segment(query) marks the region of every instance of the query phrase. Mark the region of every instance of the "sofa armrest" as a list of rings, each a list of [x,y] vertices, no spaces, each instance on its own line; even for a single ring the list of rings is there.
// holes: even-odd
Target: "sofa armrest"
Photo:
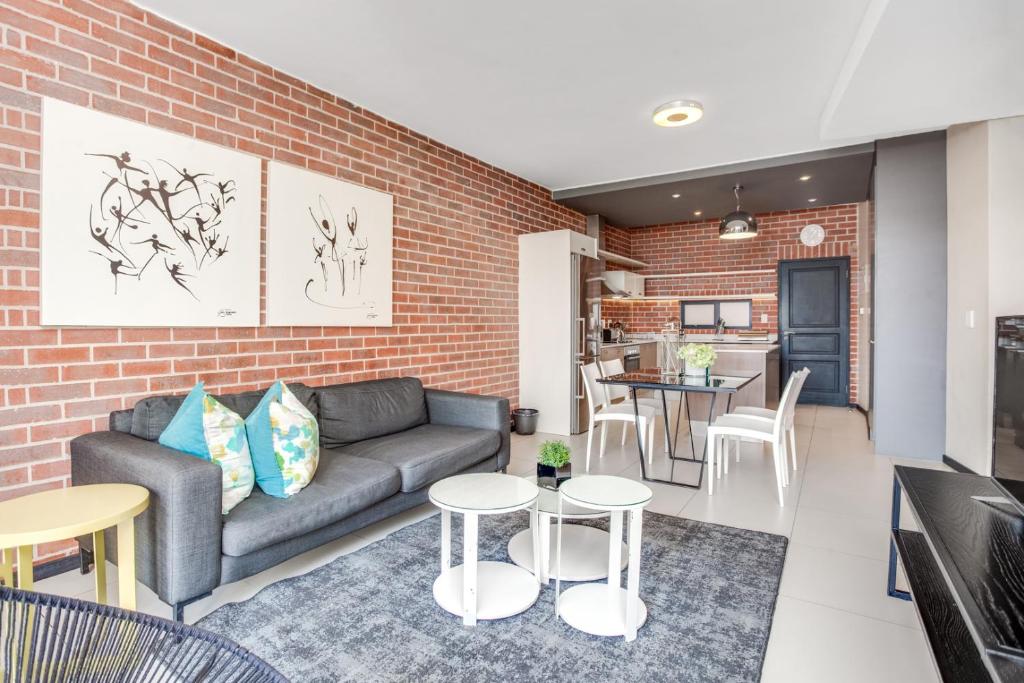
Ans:
[[[470,427],[495,430],[499,432],[501,440],[497,456],[499,470],[508,466],[510,458],[510,408],[508,399],[494,396],[486,396],[431,389],[425,390],[429,421],[434,424]]]
[[[75,438],[71,443],[72,484],[127,483],[143,486],[150,491],[149,507],[136,520],[135,527],[138,579],[158,593],[161,600],[173,605],[207,593],[220,584],[222,522],[221,515],[222,471],[217,465],[201,459],[128,434],[108,431],[92,433]],[[83,545],[91,547],[90,539],[83,539]],[[111,559],[116,559],[116,553],[110,552]],[[108,542],[108,548],[114,549],[114,544]]]

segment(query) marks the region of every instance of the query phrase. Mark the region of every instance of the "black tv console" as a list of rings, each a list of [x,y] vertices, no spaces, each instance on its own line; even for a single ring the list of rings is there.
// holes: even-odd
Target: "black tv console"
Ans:
[[[894,475],[888,595],[914,602],[939,673],[944,681],[1024,681],[1024,518],[1014,506],[999,501],[1003,494],[991,478],[970,474],[897,466]],[[921,531],[900,530],[900,496],[904,494]],[[896,588],[897,557],[902,564],[910,589],[908,593]]]

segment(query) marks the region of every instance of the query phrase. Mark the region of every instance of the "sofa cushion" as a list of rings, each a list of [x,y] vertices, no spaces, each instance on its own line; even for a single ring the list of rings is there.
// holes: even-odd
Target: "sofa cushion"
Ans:
[[[151,441],[155,441],[168,425],[185,399],[186,395],[160,395],[139,400],[131,414],[131,435]],[[243,417],[247,417],[263,397],[265,390],[213,396],[224,406]],[[313,389],[300,383],[286,385],[314,415],[318,415],[318,407]]]
[[[425,424],[406,431],[363,441],[337,449],[338,453],[386,462],[398,468],[402,478],[401,488],[402,492],[412,492],[448,476],[454,475],[475,464],[493,456],[498,451],[500,444],[499,432],[483,429],[443,425]]]
[[[397,468],[382,461],[348,456],[322,449],[318,469],[311,483],[297,494],[289,498],[278,498],[267,495],[257,489],[225,517],[222,536],[222,552],[227,555],[239,557],[289,539],[308,533],[345,518],[397,493],[402,482]]]
[[[316,389],[320,410],[321,444],[329,448],[345,445],[385,435],[400,432],[427,423],[428,419],[424,392],[421,382],[415,378],[394,378],[329,386]]]

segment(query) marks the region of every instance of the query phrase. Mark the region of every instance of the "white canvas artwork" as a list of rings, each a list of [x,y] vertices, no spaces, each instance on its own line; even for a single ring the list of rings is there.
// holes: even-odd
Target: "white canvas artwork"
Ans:
[[[391,195],[282,163],[269,162],[266,275],[267,285],[267,324],[272,325],[389,326],[392,322],[392,267],[393,199]]]
[[[255,326],[259,324],[260,210],[261,172],[259,158],[57,100],[45,99],[42,116],[41,203],[41,324],[46,325],[159,326]]]

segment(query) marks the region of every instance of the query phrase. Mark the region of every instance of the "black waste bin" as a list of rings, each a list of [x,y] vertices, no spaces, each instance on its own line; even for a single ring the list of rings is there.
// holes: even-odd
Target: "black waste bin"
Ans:
[[[539,411],[535,409],[523,408],[513,410],[513,416],[516,433],[522,435],[531,435],[535,433],[537,426],[537,422]]]

